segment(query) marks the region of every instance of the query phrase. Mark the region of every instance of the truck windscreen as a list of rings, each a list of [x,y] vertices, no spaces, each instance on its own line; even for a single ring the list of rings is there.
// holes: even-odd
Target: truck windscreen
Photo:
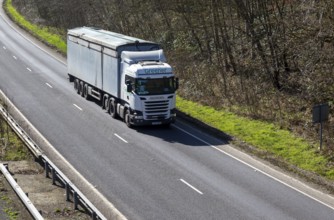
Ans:
[[[140,79],[140,78],[135,80],[135,93],[139,95],[152,95],[167,94],[174,93],[175,91],[174,81],[174,77],[170,77],[171,78],[146,79]]]

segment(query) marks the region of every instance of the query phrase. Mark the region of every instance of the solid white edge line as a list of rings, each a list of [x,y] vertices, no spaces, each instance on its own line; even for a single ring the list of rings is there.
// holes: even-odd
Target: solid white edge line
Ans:
[[[45,83],[48,87],[53,88],[49,83]]]
[[[288,187],[317,202],[333,210],[334,210],[334,207],[324,202],[323,202],[316,198],[304,192],[277,178],[265,172],[238,158],[223,150],[218,148],[219,147],[214,146],[200,138],[175,125],[172,125],[176,128],[191,136],[200,141],[206,144],[212,148],[230,157],[247,166],[255,170],[260,172],[264,175],[284,185]],[[289,177],[293,179],[295,178]],[[310,188],[314,190],[316,189]],[[268,167],[271,169],[273,168]]]
[[[203,195],[203,193],[199,190],[186,181],[182,179],[179,179],[179,180],[195,191],[200,194]]]
[[[16,111],[21,115],[32,128],[35,132],[39,134],[46,143],[55,151],[58,156],[62,158],[70,169],[83,179],[85,183],[91,187],[91,189],[95,191],[101,199],[105,201],[106,204],[107,202],[112,209],[112,210],[118,213],[118,216],[120,216],[120,219],[127,219],[126,217],[121,214],[121,213],[102,193],[95,189],[95,187],[79,172],[53,147],[30,122],[26,118],[15,106]],[[20,35],[32,44],[61,63],[65,65],[66,65],[66,62],[64,62],[42,48],[29,39],[15,28],[14,26],[10,24],[4,16],[0,13],[0,17],[14,30]],[[3,0],[0,0],[1,4]],[[0,93],[3,93],[1,89]],[[4,94],[2,96],[6,97]]]
[[[98,195],[98,197],[111,207],[112,211],[114,211],[119,216],[120,216],[119,220],[125,220],[127,219],[101,192],[97,190],[95,186],[94,186],[78,171],[74,167],[70,162],[66,160],[64,156],[62,156],[54,146],[50,144],[50,143],[34,126],[23,114],[9,99],[3,92],[0,88],[0,95],[6,99],[9,103],[9,104],[24,120],[28,125],[29,129],[32,129],[41,139],[48,147],[54,151],[56,155],[62,159],[67,167],[72,171],[81,179],[82,179],[85,184],[93,191]]]
[[[79,105],[73,104],[75,107],[81,111],[83,111],[83,109],[78,106]]]
[[[124,142],[127,143],[129,143],[127,141],[117,134],[115,132],[114,135]]]
[[[282,181],[262,171],[243,161],[224,151],[216,147],[209,144],[205,141],[197,137],[174,125],[174,127],[182,131],[207,144],[211,147],[219,151],[224,154],[225,154],[238,161],[254,169],[259,171],[265,175],[287,186],[316,201],[334,210],[334,207],[331,206],[309,195]],[[0,14],[0,15],[7,23],[10,26],[18,33],[23,37],[34,45],[38,48],[51,56],[60,62],[66,65],[66,63],[52,55],[42,48],[40,47],[29,39],[24,35],[18,31]],[[82,111],[82,109],[76,105],[74,103],[73,105]]]

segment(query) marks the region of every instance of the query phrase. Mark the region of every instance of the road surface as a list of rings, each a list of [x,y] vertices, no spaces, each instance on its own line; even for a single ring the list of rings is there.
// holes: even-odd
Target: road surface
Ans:
[[[280,219],[334,219],[334,211],[331,204],[331,199],[325,195],[323,200],[311,189],[298,191],[275,174],[273,170],[232,149],[223,141],[215,138],[180,120],[169,129],[150,127],[130,129],[121,121],[113,119],[96,103],[85,100],[76,94],[72,84],[68,82],[66,64],[33,44],[28,37],[24,37],[5,22],[3,14],[0,18],[0,87],[27,118],[71,165],[108,200],[129,219]],[[283,175],[282,179],[289,178]]]

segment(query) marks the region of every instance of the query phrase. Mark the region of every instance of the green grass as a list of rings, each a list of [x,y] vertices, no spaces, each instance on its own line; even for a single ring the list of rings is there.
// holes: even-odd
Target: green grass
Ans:
[[[36,25],[32,24],[28,21],[21,15],[19,14],[12,4],[12,0],[7,0],[5,3],[5,8],[8,12],[12,19],[25,29],[36,36],[37,38],[53,47],[57,49],[62,53],[65,54],[67,50],[67,46],[66,44],[59,35],[51,33],[54,29],[53,28],[45,27],[40,27]]]
[[[205,106],[177,97],[177,108],[181,111],[212,126],[253,146],[285,160],[286,161],[300,168],[317,173],[331,180],[334,180],[334,169],[332,166],[328,166],[329,162],[327,158],[317,152],[309,143],[302,139],[295,136],[289,131],[280,129],[273,124],[254,120],[238,116],[230,112],[223,110],[216,110],[211,107]],[[41,28],[31,24],[24,19],[11,5],[11,0],[7,0],[6,6],[9,12],[16,21],[39,36],[43,36],[43,39],[53,45],[61,51],[66,53],[66,43],[53,34],[49,34],[47,28]]]
[[[25,160],[31,158],[32,156],[29,150],[16,134],[11,128],[7,127],[8,126],[6,122],[1,119],[0,120],[0,130],[2,131],[0,134],[1,139],[3,138],[6,140],[7,144],[6,148],[4,148],[3,143],[4,145],[3,140],[0,140],[0,160],[5,161],[16,161]],[[8,132],[7,134],[7,130],[8,128]]]
[[[16,220],[18,218],[19,214],[19,212],[14,210],[13,208],[5,208],[4,211],[8,216],[10,220]]]
[[[215,110],[214,108],[189,101],[183,99],[179,97],[177,99],[177,108],[181,111],[191,116],[231,135],[257,148],[268,152],[278,157],[282,158],[286,161],[303,169],[314,172],[333,180],[334,178],[334,169],[327,166],[328,162],[327,158],[317,152],[309,143],[302,139],[295,136],[289,131],[280,129],[273,124],[250,119],[238,116],[230,112],[223,110]]]
[[[19,216],[19,212],[13,209],[15,208],[11,207],[4,207],[3,210],[7,215],[10,220],[16,220]],[[1,196],[0,200],[1,199],[2,200],[9,206],[12,204],[12,200],[7,196]]]

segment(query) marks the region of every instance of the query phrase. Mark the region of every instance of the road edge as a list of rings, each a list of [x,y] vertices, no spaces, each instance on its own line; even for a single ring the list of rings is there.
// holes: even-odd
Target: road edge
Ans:
[[[0,91],[0,98],[4,103],[7,109],[7,110],[16,121],[36,144],[43,150],[45,155],[47,155],[66,176],[71,177],[71,182],[73,182],[98,209],[105,215],[107,219],[124,220],[128,219],[107,199],[89,182],[57,151],[47,140],[29,121],[16,107],[11,101],[5,94],[1,89]]]

